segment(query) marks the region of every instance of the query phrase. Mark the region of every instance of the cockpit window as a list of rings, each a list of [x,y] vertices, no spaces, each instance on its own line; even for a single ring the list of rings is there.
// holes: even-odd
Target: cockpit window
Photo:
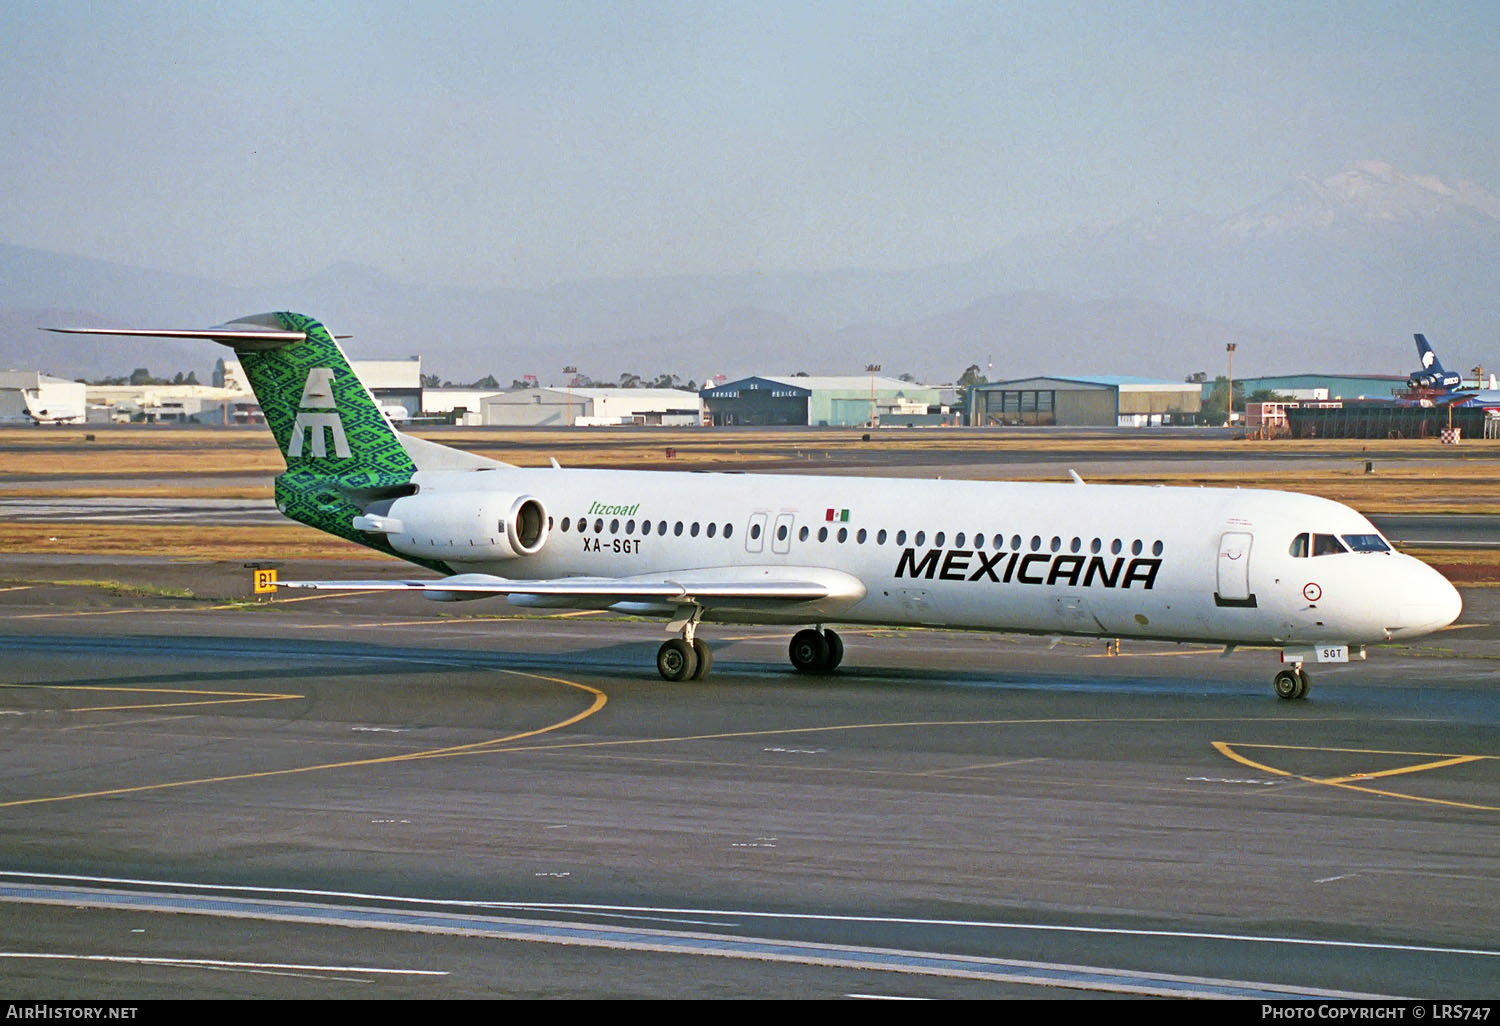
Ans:
[[[1303,533],[1296,536],[1289,547],[1289,552],[1293,557],[1302,558],[1308,556],[1310,536],[1308,533]]]
[[[1312,538],[1312,553],[1313,557],[1332,554],[1340,554],[1347,551],[1336,536],[1323,534],[1314,534]]]
[[[1343,540],[1353,552],[1387,552],[1391,549],[1384,539],[1378,534],[1347,534],[1342,536]]]

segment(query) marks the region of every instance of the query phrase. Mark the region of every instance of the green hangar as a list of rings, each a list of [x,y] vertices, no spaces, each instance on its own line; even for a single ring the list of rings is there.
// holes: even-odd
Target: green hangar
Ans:
[[[1202,386],[1196,383],[1170,382],[1139,377],[1106,375],[1085,378],[1042,376],[987,383],[970,388],[969,423],[975,426],[1075,426],[1088,427],[1190,425],[1196,423],[1202,404]]]

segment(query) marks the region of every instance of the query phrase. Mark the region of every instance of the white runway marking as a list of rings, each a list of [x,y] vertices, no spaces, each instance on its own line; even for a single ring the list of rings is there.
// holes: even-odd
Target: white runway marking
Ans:
[[[459,909],[487,909],[541,912],[626,913],[843,923],[865,923],[910,926],[935,926],[1034,932],[1221,941],[1500,958],[1500,948],[1473,948],[1366,941],[1177,930],[1167,930],[942,918],[836,915],[830,914],[555,902],[511,902],[486,900],[430,899],[362,892],[229,885],[0,870],[0,879],[32,880],[176,888],[182,890],[371,901]]]
[[[0,959],[27,960],[63,960],[214,969],[218,970],[275,971],[311,973],[357,973],[387,975],[435,976],[448,976],[448,971],[391,968],[383,967],[245,962],[205,959],[42,952],[0,952]]]
[[[1372,998],[1376,995],[1281,983],[888,947],[603,924],[600,915],[619,920],[629,914],[657,917],[712,916],[719,930],[733,929],[723,918],[839,923],[920,924],[1018,931],[1027,930],[1148,937],[1194,938],[1368,949],[1461,953],[1463,949],[1247,935],[876,916],[853,916],[528,902],[428,901],[393,895],[343,894],[361,903],[310,903],[305,896],[329,892],[147,881],[115,881],[156,890],[107,889],[45,882],[60,879],[89,880],[78,876],[0,871],[18,882],[0,884],[0,901],[256,919],[281,922],[486,937],[498,940],[779,962],[1108,992],[1182,997],[1284,999],[1315,997],[1329,999]],[[479,914],[477,908],[578,914],[586,919],[528,918]],[[1479,950],[1468,953],[1495,956],[1499,951]]]

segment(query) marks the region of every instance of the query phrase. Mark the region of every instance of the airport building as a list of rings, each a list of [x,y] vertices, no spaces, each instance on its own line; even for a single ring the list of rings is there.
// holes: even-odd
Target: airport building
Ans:
[[[481,389],[457,387],[427,387],[422,390],[422,413],[424,418],[440,418],[459,426],[483,426],[483,401],[502,392],[499,388]]]
[[[358,361],[350,361],[351,368],[393,420],[404,420],[421,415],[423,409],[423,391],[421,379],[421,359],[418,355],[402,359]],[[237,357],[230,356],[222,358],[221,367],[215,369],[215,383],[237,394],[248,395],[252,392]]]
[[[481,403],[483,423],[487,426],[613,426],[636,425],[663,426],[697,426],[703,422],[703,402],[697,394],[680,389],[579,387],[575,388],[541,387],[500,392],[484,397]]]
[[[1294,399],[1371,399],[1388,400],[1406,389],[1406,377],[1386,375],[1306,374],[1294,374],[1235,378],[1236,395],[1247,396],[1265,390]],[[1205,399],[1211,394],[1214,382],[1205,382],[1200,387]]]
[[[1199,384],[1163,381],[1131,376],[1099,376],[1087,378],[1041,376],[974,385],[970,392],[969,423],[976,426],[1070,426],[1093,427],[1187,425],[1195,424],[1202,405],[1202,392]]]
[[[906,424],[921,424],[942,416],[940,389],[881,376],[775,377],[752,376],[702,390],[705,421],[716,425],[849,427],[870,425],[873,415],[876,425],[894,420]]]

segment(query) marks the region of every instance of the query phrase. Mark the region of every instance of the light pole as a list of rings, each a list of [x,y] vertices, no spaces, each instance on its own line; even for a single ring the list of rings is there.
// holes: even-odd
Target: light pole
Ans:
[[[870,398],[870,417],[869,424],[872,428],[876,426],[875,374],[881,371],[883,365],[879,364],[868,364],[865,369],[871,375]]]
[[[1234,381],[1233,368],[1233,356],[1238,344],[1231,342],[1226,344],[1226,350],[1228,354],[1228,417],[1227,423],[1232,427],[1234,414],[1233,403],[1233,385]]]
[[[566,376],[565,382],[567,407],[567,414],[565,426],[571,427],[571,385],[578,370],[577,366],[569,365],[563,368],[563,372]]]

